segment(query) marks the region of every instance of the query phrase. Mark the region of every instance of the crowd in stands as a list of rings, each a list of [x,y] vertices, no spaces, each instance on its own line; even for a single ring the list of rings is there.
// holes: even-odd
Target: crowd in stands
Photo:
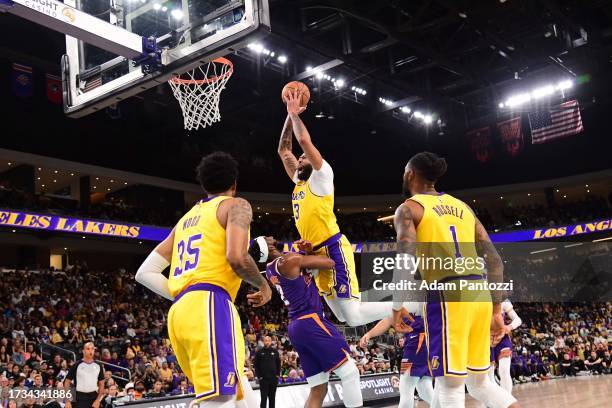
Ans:
[[[90,270],[80,263],[67,271],[3,271],[0,283],[0,399],[6,403],[9,389],[27,389],[42,384],[48,387],[59,388],[75,358],[61,349],[74,351],[78,360],[82,344],[92,340],[96,346],[96,359],[105,363],[106,391],[110,397],[131,400],[166,395],[188,394],[194,390],[179,368],[165,331],[168,302],[136,284],[131,274],[123,270],[102,273]],[[523,325],[513,334],[514,350],[512,373],[516,381],[529,381],[563,375],[608,374],[611,368],[609,334],[612,321],[612,303],[561,304],[557,303],[518,303],[514,306],[523,319]],[[287,312],[278,296],[262,308],[251,308],[244,300],[248,289],[245,285],[238,296],[237,307],[242,321],[247,349],[247,378],[255,381],[252,360],[257,350],[262,347],[264,336],[271,335],[273,347],[279,350],[282,363],[279,383],[303,382],[305,378],[300,366],[300,358],[287,336]],[[359,337],[348,338],[351,353],[362,374],[383,373],[398,369],[402,353],[398,340],[391,330],[387,336],[379,338],[365,349],[358,347]]]
[[[595,195],[586,195],[583,199],[572,201],[558,201],[552,205],[544,205],[538,204],[513,206],[508,204],[499,211],[492,212],[485,208],[476,207],[475,211],[483,224],[489,231],[498,230],[521,229],[531,227],[546,227],[577,223],[583,221],[591,221],[611,216],[612,210],[607,200],[603,197]]]

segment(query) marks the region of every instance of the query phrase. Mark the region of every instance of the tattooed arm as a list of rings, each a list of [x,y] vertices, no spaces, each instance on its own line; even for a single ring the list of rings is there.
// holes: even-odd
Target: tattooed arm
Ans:
[[[323,160],[321,154],[312,142],[310,135],[299,115],[304,109],[299,103],[302,94],[294,93],[287,97],[287,109],[295,136],[306,156],[310,162],[314,170],[320,170],[323,165]]]
[[[491,241],[482,223],[476,217],[475,234],[475,242],[477,254],[484,259],[487,269],[488,282],[499,283],[503,282],[503,262],[498,252]],[[493,302],[493,310],[491,322],[491,345],[497,345],[505,333],[505,323],[502,314],[501,305],[504,295],[501,291],[493,290],[491,294]]]
[[[414,280],[414,276],[416,269],[415,258],[417,237],[416,234],[416,227],[412,209],[411,208],[412,202],[407,201],[399,206],[396,211],[394,217],[394,224],[396,232],[397,252],[401,260],[396,266],[393,275],[393,282],[397,283],[404,281]],[[404,302],[408,300],[414,302],[422,301],[422,299],[415,299],[413,295],[409,300],[405,292],[396,290],[393,294],[393,322],[395,329],[399,332],[406,332],[410,331],[410,327],[404,322],[403,318],[406,314],[403,308]],[[411,309],[415,308],[414,303]]]
[[[237,275],[245,281],[260,290],[258,293],[262,299],[254,306],[260,306],[268,302],[271,296],[271,290],[266,280],[260,273],[256,263],[248,253],[249,237],[249,230],[252,219],[252,209],[249,203],[245,200],[241,198],[234,198],[228,211],[226,231],[226,254],[229,264]]]
[[[490,239],[486,230],[480,221],[476,217],[475,234],[475,242],[477,254],[484,259],[486,265],[488,281],[490,282],[499,283],[503,282],[503,273],[504,267],[503,262],[497,250]],[[492,293],[494,305],[494,309],[501,313],[501,303],[504,297],[502,291],[493,291]]]
[[[292,129],[292,122],[290,116],[288,115],[285,122],[280,138],[278,148],[278,154],[282,161],[286,172],[293,181],[297,168],[297,160],[295,156],[292,151],[292,140],[293,136]]]

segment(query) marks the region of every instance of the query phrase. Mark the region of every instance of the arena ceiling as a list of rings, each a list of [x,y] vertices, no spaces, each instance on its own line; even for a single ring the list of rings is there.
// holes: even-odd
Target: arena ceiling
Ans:
[[[272,34],[260,42],[267,48],[287,57],[285,64],[247,48],[232,56],[237,71],[221,97],[222,122],[207,129],[190,133],[183,132],[180,109],[165,85],[120,104],[120,118],[113,119],[104,111],[82,119],[66,119],[61,111],[44,100],[20,101],[12,96],[7,78],[1,97],[10,102],[5,110],[13,131],[0,142],[3,147],[171,178],[192,181],[194,166],[201,155],[218,148],[235,153],[243,166],[242,187],[251,191],[282,192],[291,186],[275,156],[277,139],[285,116],[279,90],[289,79],[300,79],[310,86],[313,100],[304,118],[317,144],[336,170],[338,191],[341,195],[399,192],[402,169],[409,156],[422,149],[433,150],[449,158],[451,174],[443,181],[443,189],[455,189],[545,179],[610,168],[610,143],[608,118],[612,103],[612,1],[548,0],[469,1],[465,0],[290,1],[270,0]],[[546,145],[531,146],[528,125],[524,125],[525,149],[516,157],[509,157],[501,150],[485,165],[473,160],[465,135],[468,130],[495,124],[510,117],[510,113],[497,105],[519,91],[570,78],[577,83],[569,94],[580,102],[585,128],[584,134]],[[62,36],[10,16],[2,16],[0,53],[5,61],[29,63],[41,70],[57,73],[64,45]],[[345,81],[342,88],[306,69],[326,64],[330,67],[323,74]],[[427,125],[413,115],[417,110],[432,115],[432,123]],[[399,111],[402,106],[411,107],[412,116]],[[8,62],[0,68],[9,79]],[[367,91],[366,96],[355,92],[353,86]],[[381,104],[380,97],[392,103]]]

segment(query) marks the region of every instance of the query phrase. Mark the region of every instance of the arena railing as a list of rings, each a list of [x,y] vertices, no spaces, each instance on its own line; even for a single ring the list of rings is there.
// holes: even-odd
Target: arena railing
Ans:
[[[69,359],[65,356],[67,355],[71,357],[70,358],[73,362],[77,362],[76,353],[70,350],[50,344],[44,343],[40,343],[39,346],[41,356],[44,357],[47,355],[50,359],[54,354],[58,354],[65,359]]]
[[[95,360],[105,368],[112,367],[108,370],[112,372],[111,377],[117,382],[121,382],[121,385],[125,385],[131,380],[132,376],[131,370],[128,369],[128,368],[117,365],[99,360]],[[127,373],[127,377],[114,374],[117,371],[121,371]]]

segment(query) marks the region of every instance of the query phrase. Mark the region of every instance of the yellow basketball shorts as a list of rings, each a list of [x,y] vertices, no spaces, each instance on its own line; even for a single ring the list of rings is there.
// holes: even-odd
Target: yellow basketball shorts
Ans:
[[[353,250],[351,245],[347,238],[340,233],[338,233],[320,244],[314,247],[315,254],[326,256],[335,261],[335,267],[330,270],[320,270],[315,280],[320,294],[329,297],[334,297],[352,299],[361,299],[360,295],[358,279],[356,273],[355,263]]]
[[[490,368],[490,329],[492,310],[492,302],[435,302],[429,301],[425,307],[425,325],[428,350],[428,358],[430,371],[433,377],[445,376],[460,377],[467,376],[468,372],[475,373],[484,373]]]
[[[221,395],[236,395],[238,400],[243,398],[240,380],[243,371],[245,356],[245,345],[239,316],[229,295],[224,289],[211,284],[199,283],[189,287],[178,295],[168,313],[168,330],[171,343],[176,355],[179,366],[194,385],[197,400],[204,400]]]

